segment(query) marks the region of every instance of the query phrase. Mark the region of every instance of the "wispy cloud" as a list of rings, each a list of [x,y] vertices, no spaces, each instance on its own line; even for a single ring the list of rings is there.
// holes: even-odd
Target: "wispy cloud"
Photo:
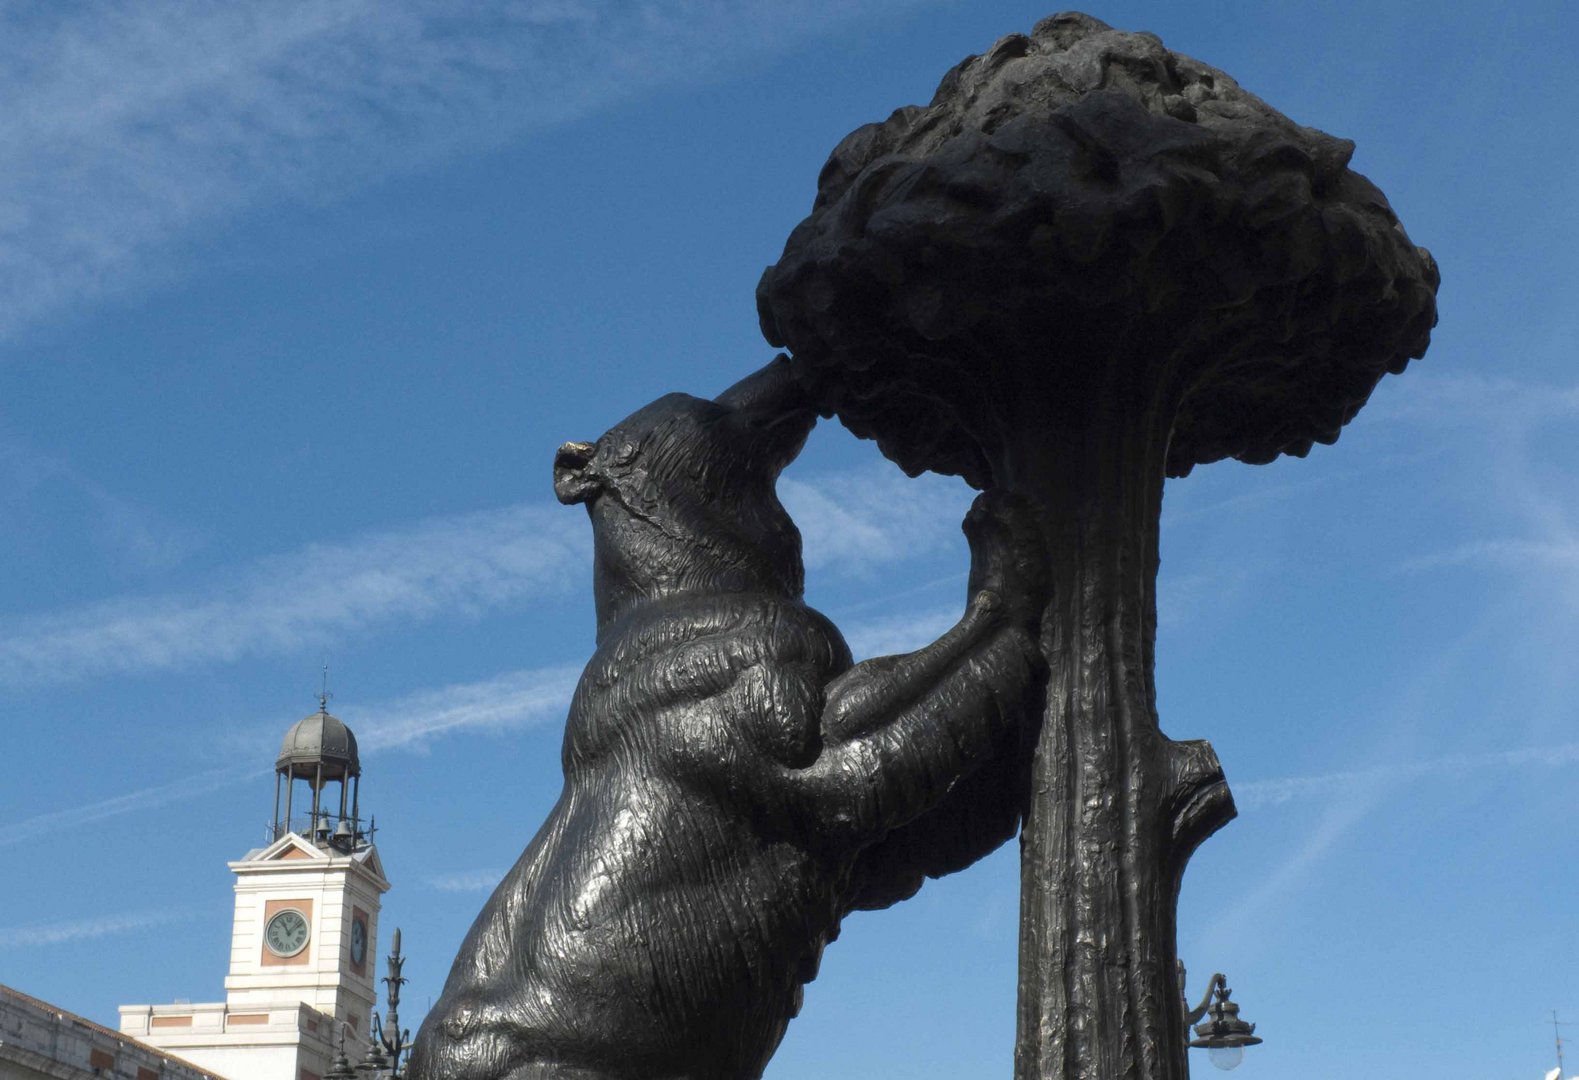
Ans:
[[[259,0],[255,3],[195,5],[177,0],[111,0],[90,5],[10,5],[0,12],[0,137],[8,162],[0,187],[0,338],[68,306],[172,273],[170,252],[252,207],[283,199],[320,200],[460,152],[500,145],[528,131],[572,120],[661,86],[709,79],[862,18],[916,6],[922,0],[648,0],[492,0],[460,6],[435,0]]]
[[[1452,468],[1441,472],[1442,505],[1459,505],[1464,533],[1483,538],[1450,545],[1400,563],[1403,572],[1430,571],[1461,567],[1514,573],[1528,584],[1535,603],[1566,624],[1579,606],[1579,521],[1573,514],[1579,492],[1571,465],[1573,441],[1579,434],[1579,385],[1542,384],[1508,378],[1467,375],[1422,377],[1382,400],[1382,420],[1415,423],[1452,454]],[[1533,638],[1550,638],[1551,623],[1531,617],[1527,629]],[[1484,536],[1489,520],[1496,520],[1498,536]]]
[[[1161,527],[1166,532],[1186,523],[1203,520],[1212,521],[1244,511],[1261,511],[1268,505],[1284,501],[1318,488],[1327,487],[1349,474],[1337,472],[1303,479],[1260,486],[1228,496],[1197,504],[1194,488],[1177,485],[1169,490],[1161,518]]]
[[[1214,944],[1206,952],[1217,952],[1223,943],[1243,934],[1246,925],[1255,925],[1261,912],[1287,895],[1337,846],[1339,842],[1370,814],[1381,801],[1386,784],[1374,777],[1368,781],[1345,785],[1345,798],[1333,800],[1323,805],[1315,827],[1292,841],[1286,854],[1254,887],[1236,898],[1231,907],[1206,931],[1205,940]]]
[[[1409,375],[1407,382],[1395,388],[1384,382],[1390,392],[1379,395],[1371,420],[1411,420],[1437,425],[1452,424],[1455,431],[1468,426],[1495,426],[1520,428],[1547,421],[1579,417],[1579,385],[1546,385],[1510,378],[1470,374],[1450,375],[1422,373]]]
[[[385,703],[336,710],[357,733],[360,750],[368,755],[394,751],[425,752],[438,739],[466,733],[498,734],[563,722],[581,669],[579,662],[506,672],[484,680],[419,691]],[[23,843],[111,818],[136,813],[246,783],[270,772],[267,768],[224,768],[205,772],[85,804],[43,813],[0,827],[0,847]],[[858,656],[881,655],[912,650],[936,638],[958,619],[961,609],[957,606],[895,614],[850,625],[850,641]],[[281,729],[286,721],[274,717],[266,725],[270,733]]]
[[[1534,747],[1488,753],[1450,755],[1426,761],[1385,765],[1364,769],[1236,783],[1233,788],[1236,802],[1244,809],[1281,805],[1299,799],[1347,797],[1357,791],[1389,787],[1421,778],[1467,774],[1496,769],[1536,767],[1559,767],[1579,763],[1579,742],[1545,747]]]
[[[1159,598],[1157,607],[1160,626],[1172,630],[1190,626],[1195,632],[1211,618],[1223,618],[1238,608],[1238,603],[1258,581],[1264,580],[1276,565],[1266,560],[1242,560],[1231,563],[1226,561],[1195,572],[1163,572],[1157,580]]]
[[[1563,540],[1498,539],[1469,542],[1444,551],[1423,556],[1406,561],[1401,568],[1406,571],[1418,571],[1468,565],[1497,566],[1517,570],[1544,569],[1579,569],[1579,539]]]
[[[504,876],[504,871],[495,869],[464,871],[429,876],[423,880],[430,887],[444,892],[455,893],[488,892],[492,890]]]
[[[874,617],[847,625],[842,630],[854,656],[860,658],[900,654],[916,650],[937,639],[960,619],[964,612],[964,597],[955,605]]]
[[[73,531],[91,536],[115,560],[141,570],[168,570],[200,545],[192,529],[165,519],[111,492],[60,457],[39,451],[0,429],[0,528],[4,528],[19,516],[25,516],[41,502],[56,501],[74,504]]]
[[[381,705],[339,711],[357,733],[360,748],[365,755],[396,750],[423,751],[436,739],[468,732],[500,733],[563,720],[580,669],[568,665],[508,672],[486,680],[418,692]],[[47,812],[0,827],[0,847],[15,845],[101,821],[192,799],[256,780],[272,771],[268,767],[215,769],[83,805]],[[271,734],[283,729],[285,722],[276,717],[267,723]]]
[[[451,615],[478,616],[585,585],[591,538],[583,516],[552,504],[520,504],[513,507],[438,518],[271,556],[225,573],[206,590],[179,595],[127,596],[60,613],[0,619],[0,685],[34,685],[69,682],[98,676],[169,670],[325,645],[345,635]],[[946,550],[972,497],[962,485],[937,476],[910,480],[891,469],[864,469],[784,482],[786,503],[802,528],[809,566],[833,575],[855,574]]]
[[[801,531],[808,570],[860,575],[918,556],[938,554],[954,543],[964,550],[960,524],[975,495],[962,481],[929,473],[909,479],[895,467],[884,463],[843,473],[819,475],[806,481],[787,477],[778,484],[781,500]]]
[[[62,614],[0,621],[0,682],[30,683],[189,666],[319,643],[332,635],[456,612],[483,613],[562,589],[588,560],[585,523],[558,507],[525,505],[423,522],[334,544],[318,544],[242,568],[206,594],[117,600]],[[808,545],[845,570],[867,558],[901,561],[943,544],[971,497],[945,482],[899,480],[891,492],[882,474],[825,474],[798,485]],[[336,710],[356,729],[364,753],[425,749],[436,739],[465,732],[502,732],[562,721],[580,671],[580,661],[507,672],[482,680],[423,690],[384,703]],[[0,847],[206,794],[263,775],[267,769],[220,769],[0,825]],[[945,606],[906,610],[846,624],[851,647],[861,656],[908,651],[935,639],[959,617],[964,600]],[[877,489],[893,514],[872,508]],[[853,533],[862,539],[858,551],[842,547]],[[908,594],[885,598],[888,610]]]
[[[169,783],[152,786],[78,806],[47,812],[0,827],[0,847],[30,841],[46,835],[192,798],[234,785],[267,773],[267,769],[222,768],[191,775]]]
[[[418,693],[378,708],[345,710],[344,717],[358,733],[359,745],[369,752],[398,749],[423,749],[434,739],[467,731],[498,733],[563,720],[580,671],[580,664],[512,671],[481,682],[459,684]]]
[[[1441,688],[1452,685],[1452,674],[1480,653],[1502,620],[1487,611],[1398,678],[1392,693],[1376,701],[1370,728],[1373,742],[1364,760],[1384,763],[1357,769],[1232,783],[1236,803],[1247,810],[1306,800],[1314,804],[1316,821],[1308,828],[1299,823],[1281,846],[1282,853],[1252,888],[1237,896],[1223,911],[1205,937],[1214,947],[1244,935],[1246,927],[1260,926],[1280,904],[1374,812],[1405,785],[1423,778],[1516,767],[1559,766],[1579,760],[1579,743],[1563,742],[1476,754],[1452,754],[1411,762],[1405,754],[1438,711]]]
[[[0,929],[0,948],[23,948],[49,946],[122,934],[177,921],[187,916],[185,912],[167,910],[121,913],[71,921],[25,925]]]
[[[33,684],[69,681],[97,675],[180,668],[202,662],[226,661],[327,643],[339,635],[396,622],[414,622],[446,613],[478,614],[565,589],[588,559],[585,526],[573,516],[528,505],[426,521],[337,543],[313,545],[291,554],[263,559],[200,595],[124,598],[67,613],[0,621],[0,684]]]

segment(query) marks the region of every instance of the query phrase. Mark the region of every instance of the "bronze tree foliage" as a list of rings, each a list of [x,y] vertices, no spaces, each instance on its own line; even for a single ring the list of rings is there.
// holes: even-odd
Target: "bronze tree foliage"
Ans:
[[[1153,34],[1116,32],[1089,16],[1062,13],[963,62],[946,75],[929,107],[907,106],[843,139],[820,173],[815,205],[757,288],[763,334],[819,376],[830,408],[909,470],[957,473],[979,487],[993,482],[990,459],[1004,393],[1025,388],[1077,412],[1097,381],[1170,382],[1181,395],[1167,460],[1169,476],[1227,456],[1258,464],[1335,439],[1381,377],[1424,353],[1435,318],[1436,268],[1428,252],[1412,245],[1380,190],[1348,167],[1354,144],[1292,122],[1214,68],[1166,49]]]

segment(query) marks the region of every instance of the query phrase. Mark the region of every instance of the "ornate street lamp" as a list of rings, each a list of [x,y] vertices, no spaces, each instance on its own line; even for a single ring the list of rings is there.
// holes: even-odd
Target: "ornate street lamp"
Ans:
[[[386,1075],[389,1069],[389,1060],[384,1056],[380,1042],[380,1033],[374,1027],[371,1037],[369,1048],[363,1060],[355,1066],[355,1072],[364,1075],[357,1080],[369,1080]]]
[[[1214,974],[1208,995],[1209,1004],[1204,1000],[1201,1008],[1188,1011],[1186,1020],[1188,1024],[1209,1013],[1209,1017],[1194,1028],[1197,1038],[1188,1042],[1190,1047],[1207,1049],[1209,1058],[1213,1065],[1224,1070],[1234,1069],[1242,1062],[1245,1047],[1262,1043],[1262,1039],[1254,1035],[1255,1025],[1239,1019],[1239,1004],[1230,1000],[1230,992],[1225,975]]]
[[[401,975],[404,959],[401,955],[401,930],[396,928],[393,935],[392,952],[387,958],[389,975],[382,980],[387,986],[387,1028],[393,1034],[386,1034],[386,1028],[377,1011],[373,1012],[370,1028],[371,1040],[367,1055],[354,1069],[368,1080],[401,1080],[402,1055],[410,1048],[410,1031],[400,1027],[398,1013],[400,987],[408,980]]]
[[[322,1080],[357,1080],[356,1074],[345,1055],[344,1044],[344,1031],[340,1033],[338,1053],[330,1069],[325,1074]]]

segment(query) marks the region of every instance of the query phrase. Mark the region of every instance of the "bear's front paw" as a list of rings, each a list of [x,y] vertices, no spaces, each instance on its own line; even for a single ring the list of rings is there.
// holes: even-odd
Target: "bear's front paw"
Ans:
[[[974,600],[991,594],[990,607],[1010,618],[1035,624],[1047,600],[1047,572],[1044,540],[1031,508],[1025,498],[1000,490],[990,490],[978,496],[962,523],[972,554],[968,593]]]

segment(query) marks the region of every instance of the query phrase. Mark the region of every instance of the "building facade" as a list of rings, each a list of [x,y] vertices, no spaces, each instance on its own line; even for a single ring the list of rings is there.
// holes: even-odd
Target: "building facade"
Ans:
[[[323,699],[318,710],[288,731],[277,762],[273,841],[228,864],[235,877],[235,904],[224,1002],[120,1006],[120,1033],[231,1080],[321,1080],[343,1045],[351,1049],[366,1042],[375,998],[375,964],[381,896],[389,889],[370,828],[362,828],[359,803],[360,770],[355,737],[342,722],[328,713]]]
[[[0,984],[0,1080],[228,1080],[79,1016]]]

